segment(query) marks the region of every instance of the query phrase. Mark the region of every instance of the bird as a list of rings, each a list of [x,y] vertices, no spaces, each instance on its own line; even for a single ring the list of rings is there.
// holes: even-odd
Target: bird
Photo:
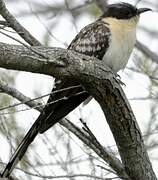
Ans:
[[[82,54],[97,58],[102,61],[107,66],[115,73],[119,71],[124,69],[126,65],[136,42],[136,31],[137,25],[139,21],[140,14],[152,10],[148,8],[138,8],[128,3],[117,3],[107,5],[102,15],[94,22],[84,27],[76,36],[72,41],[68,47],[68,50],[72,50]],[[61,80],[60,83],[56,83],[55,89],[53,87],[52,93],[49,98],[43,110],[30,129],[14,153],[11,157],[9,161],[1,175],[1,177],[8,177],[16,165],[23,157],[27,149],[32,142],[34,140],[38,133],[43,133],[63,118],[83,102],[91,95],[82,88],[79,83],[69,79],[65,80]],[[68,90],[59,91],[62,89],[66,89]],[[53,93],[55,90],[58,93]],[[68,88],[73,87],[75,88]]]

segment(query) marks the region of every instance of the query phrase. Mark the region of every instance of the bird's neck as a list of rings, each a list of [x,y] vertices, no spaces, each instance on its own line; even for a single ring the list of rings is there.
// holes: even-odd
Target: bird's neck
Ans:
[[[108,17],[110,18],[106,18],[102,20],[107,23],[110,28],[111,33],[114,37],[119,43],[126,43],[126,41],[129,41],[130,43],[130,38],[132,43],[134,41],[131,39],[135,39],[136,33],[136,28],[139,18],[140,17],[136,17],[126,20],[122,20],[114,18]]]
[[[106,18],[103,19],[103,21],[107,23],[108,25],[109,23],[110,28],[114,29],[118,29],[119,32],[121,30],[126,31],[133,31],[134,28],[135,30],[139,20],[139,16],[135,16],[135,17],[128,19],[118,19],[110,17]]]
[[[127,63],[136,41],[136,24],[137,26],[136,20],[132,19],[133,20],[119,20],[112,18],[107,18],[102,20],[102,21],[106,22],[106,26],[109,26],[111,36],[110,37],[110,45],[108,50],[106,54],[103,59],[104,59],[105,63],[115,72],[117,72],[121,69],[124,69]]]

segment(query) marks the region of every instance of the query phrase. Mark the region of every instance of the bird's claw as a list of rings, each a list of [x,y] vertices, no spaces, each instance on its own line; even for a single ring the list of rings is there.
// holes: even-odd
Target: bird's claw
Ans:
[[[120,85],[125,86],[127,85],[119,79],[117,77],[116,80]]]
[[[116,75],[115,78],[118,83],[123,86],[127,86],[126,85],[125,83],[121,81],[121,79],[120,75],[116,74],[114,75]]]

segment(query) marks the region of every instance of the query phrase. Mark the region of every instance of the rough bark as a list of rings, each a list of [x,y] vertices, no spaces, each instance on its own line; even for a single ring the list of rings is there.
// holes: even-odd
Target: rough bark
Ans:
[[[31,72],[36,73],[41,73],[54,76],[54,77],[62,79],[63,78],[69,78],[80,82],[85,88],[99,103],[104,112],[107,121],[110,127],[114,137],[124,166],[127,173],[132,180],[156,180],[156,177],[154,173],[148,156],[143,142],[142,136],[134,115],[128,102],[119,84],[119,82],[109,68],[104,65],[100,60],[73,52],[71,51],[58,48],[38,47],[26,48],[22,46],[8,45],[0,42],[0,67],[11,69]]]
[[[66,118],[63,118],[63,119],[59,121],[60,125],[61,125],[78,137],[78,138],[92,150],[104,161],[109,165],[117,176],[122,178],[123,179],[130,180],[130,179],[125,170],[123,165],[119,159],[107,148],[102,146],[92,132],[91,131],[88,135],[87,131],[82,128],[77,127],[76,125],[71,122]],[[40,112],[42,112],[44,106],[37,102],[39,101],[35,101],[42,97],[41,96],[36,98],[32,99],[26,96],[15,88],[10,86],[4,82],[2,81],[0,81],[0,90],[1,90],[7,94],[19,100],[20,102],[6,107],[0,108],[0,112],[1,111],[9,107],[9,108],[17,106],[21,104],[25,104],[31,108],[38,110]],[[72,86],[71,89],[75,87]],[[47,95],[43,95],[43,97],[45,96]]]

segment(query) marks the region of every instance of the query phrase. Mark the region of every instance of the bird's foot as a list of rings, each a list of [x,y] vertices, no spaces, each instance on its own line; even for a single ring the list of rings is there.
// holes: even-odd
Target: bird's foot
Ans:
[[[125,83],[121,81],[121,76],[119,74],[115,73],[113,74],[115,74],[115,78],[118,83],[123,86],[127,86],[126,85]]]

